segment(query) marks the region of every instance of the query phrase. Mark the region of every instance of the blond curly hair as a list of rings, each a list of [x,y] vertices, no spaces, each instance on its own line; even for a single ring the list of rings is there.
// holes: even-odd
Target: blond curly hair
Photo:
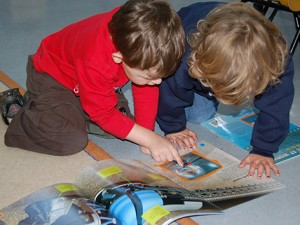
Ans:
[[[239,105],[251,101],[258,95],[262,94],[268,85],[276,85],[279,81],[279,77],[283,73],[288,52],[287,44],[278,28],[251,6],[244,3],[229,3],[219,6],[211,11],[205,19],[198,22],[196,31],[192,32],[188,39],[192,52],[188,60],[190,68],[189,70],[190,76],[197,79],[205,86],[211,89],[218,101],[225,104]]]

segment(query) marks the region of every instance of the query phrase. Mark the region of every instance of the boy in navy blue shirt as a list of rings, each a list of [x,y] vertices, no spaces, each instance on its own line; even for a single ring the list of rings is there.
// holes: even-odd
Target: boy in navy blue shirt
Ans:
[[[178,13],[182,20],[185,31],[188,38],[188,45],[181,64],[174,75],[164,80],[160,86],[160,97],[157,121],[169,140],[176,144],[181,148],[196,148],[197,134],[186,127],[187,121],[200,123],[214,116],[219,102],[224,104],[235,105],[240,105],[251,102],[260,112],[254,126],[251,142],[253,149],[240,163],[240,168],[250,164],[248,175],[253,176],[256,172],[259,180],[265,172],[266,178],[270,177],[272,170],[277,177],[280,173],[274,162],[273,153],[277,152],[281,143],[287,135],[289,127],[289,112],[293,101],[294,91],[293,82],[294,68],[292,59],[288,54],[288,47],[278,28],[252,7],[243,3],[227,3],[208,2],[206,3],[197,3],[181,9]]]

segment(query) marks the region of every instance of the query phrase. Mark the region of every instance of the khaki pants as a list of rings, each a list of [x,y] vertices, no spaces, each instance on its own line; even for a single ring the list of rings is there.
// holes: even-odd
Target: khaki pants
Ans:
[[[27,67],[27,88],[30,94],[30,102],[18,112],[11,122],[6,132],[4,140],[6,145],[12,147],[16,147],[36,152],[53,155],[69,155],[77,153],[84,149],[88,141],[87,131],[91,123],[82,108],[79,99],[71,91],[64,87],[47,74],[37,72],[33,66],[32,57],[29,55]],[[125,98],[116,106],[127,109],[126,113],[130,114],[126,99]],[[96,125],[95,126],[92,133],[103,135],[101,136],[109,135]]]

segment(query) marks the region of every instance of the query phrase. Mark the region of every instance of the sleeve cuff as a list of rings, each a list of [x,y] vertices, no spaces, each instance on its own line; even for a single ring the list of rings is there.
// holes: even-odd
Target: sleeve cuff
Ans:
[[[273,158],[274,160],[273,152],[271,152],[263,150],[253,147],[253,149],[248,153],[253,154],[255,154],[266,157]]]

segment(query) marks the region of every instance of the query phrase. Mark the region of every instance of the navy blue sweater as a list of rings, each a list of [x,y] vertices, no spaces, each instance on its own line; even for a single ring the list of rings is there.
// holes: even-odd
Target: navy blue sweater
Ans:
[[[264,93],[256,97],[254,101],[254,105],[260,112],[253,129],[251,144],[253,148],[251,152],[262,156],[273,157],[273,153],[277,152],[281,143],[288,134],[289,124],[289,112],[293,101],[294,93],[293,79],[294,73],[294,65],[291,57],[289,55],[285,71],[280,78],[280,84],[272,87],[267,87]],[[162,131],[168,134],[183,131],[186,127],[187,121],[185,113],[185,108],[191,106],[193,103],[195,92],[208,98],[214,98],[210,96],[210,90],[205,87],[197,80],[189,77],[187,59],[190,54],[190,49],[187,45],[186,51],[182,59],[182,62],[175,74],[164,80],[160,86],[160,95],[157,121]],[[178,13],[182,20],[185,31],[187,35],[196,28],[196,24],[200,19],[204,19],[211,10],[218,5],[224,3],[212,2],[202,3],[196,3],[181,9]]]

